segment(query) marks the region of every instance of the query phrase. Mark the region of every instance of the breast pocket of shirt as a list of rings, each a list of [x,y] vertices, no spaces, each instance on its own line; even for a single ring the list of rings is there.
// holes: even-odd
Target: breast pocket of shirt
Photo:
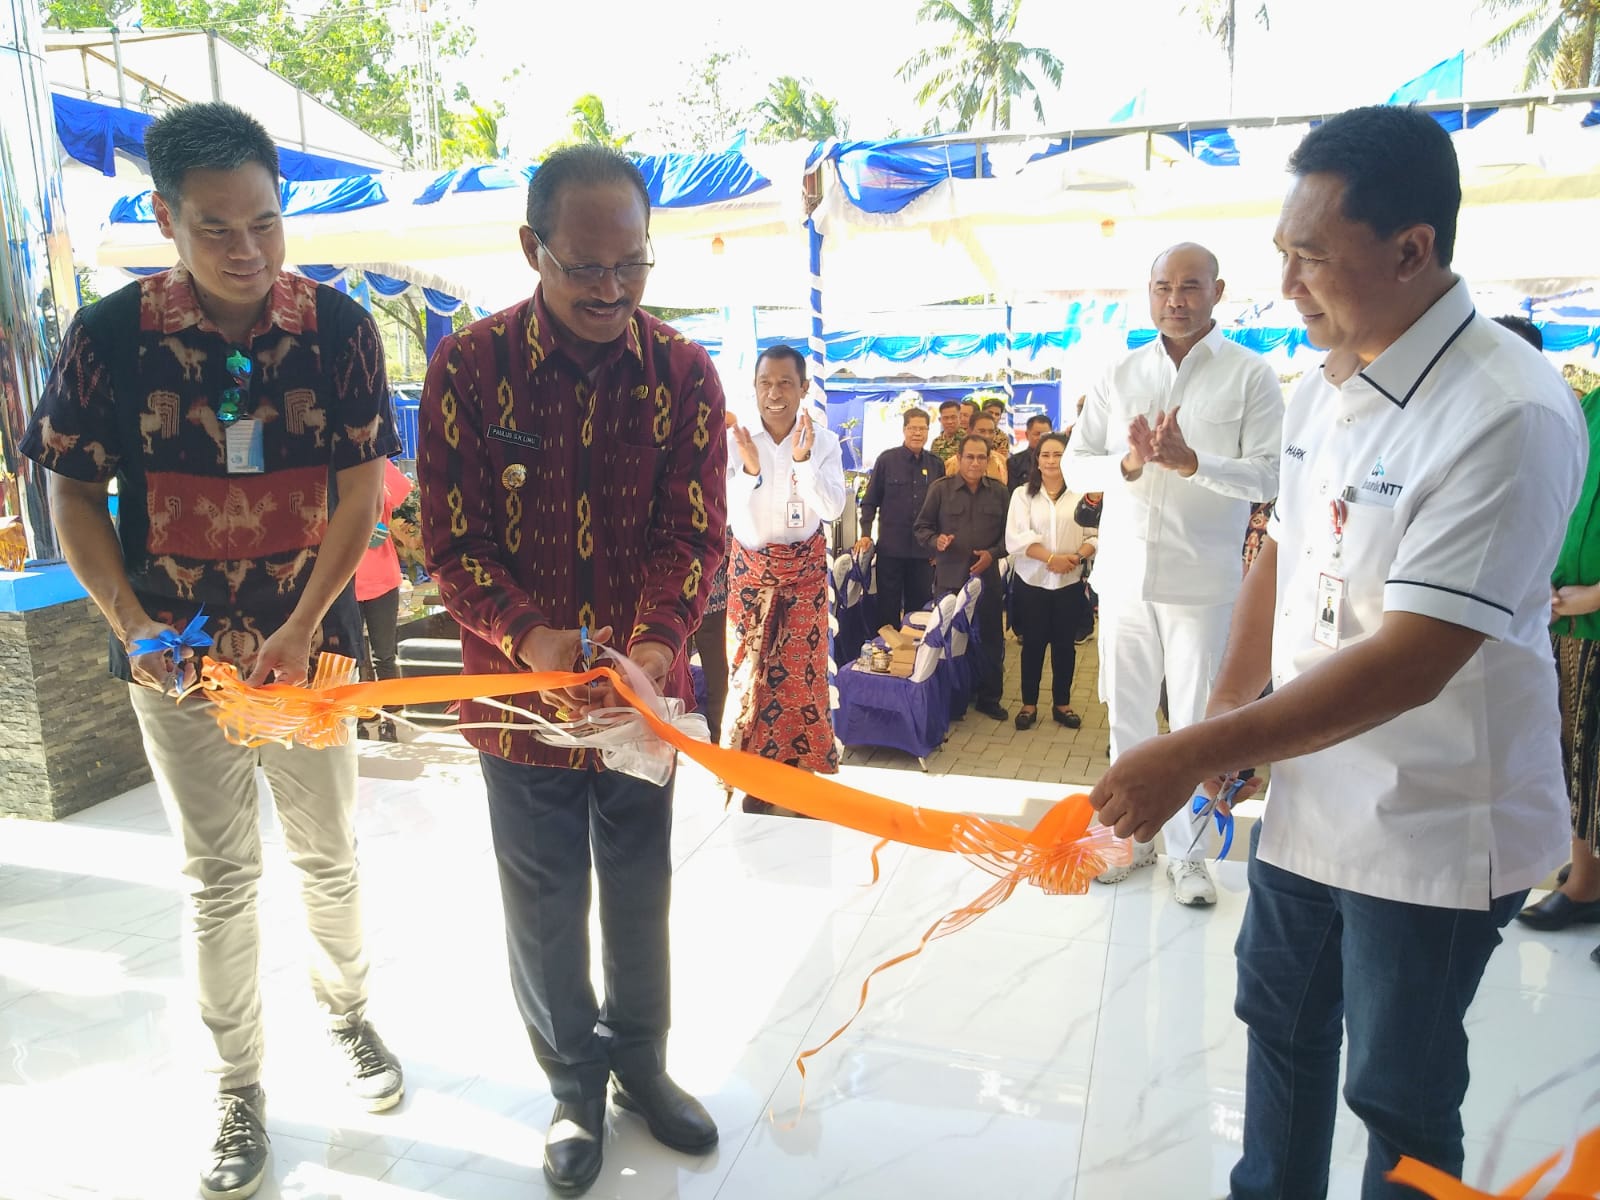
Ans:
[[[659,474],[665,453],[660,449],[623,442],[614,442],[610,452],[597,463],[600,477],[590,482],[600,499],[599,508],[606,521],[606,532],[618,542],[634,546],[641,545],[658,503]],[[688,484],[690,507],[703,523],[705,517],[703,486],[699,480],[690,480]]]
[[[1128,429],[1137,417],[1144,416],[1153,428],[1162,411],[1162,397],[1156,393],[1129,392],[1116,394],[1110,406],[1107,435],[1107,446],[1126,445]]]
[[[986,543],[998,540],[1005,528],[1008,506],[1008,498],[1002,489],[986,488],[975,499],[976,517],[979,528],[977,532],[980,539]]]
[[[973,510],[973,497],[964,486],[955,490],[947,496],[941,508],[940,533],[953,533],[959,536],[963,533],[969,517]]]
[[[1244,396],[1212,396],[1198,401],[1192,400],[1183,404],[1179,413],[1179,425],[1189,446],[1197,451],[1231,457],[1239,456],[1244,408]]]

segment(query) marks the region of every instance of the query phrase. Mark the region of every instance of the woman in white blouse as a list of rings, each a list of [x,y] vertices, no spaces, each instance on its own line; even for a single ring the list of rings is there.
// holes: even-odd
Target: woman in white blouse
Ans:
[[[1085,562],[1097,551],[1097,534],[1077,524],[1075,513],[1080,497],[1066,488],[1061,469],[1067,438],[1052,432],[1040,440],[1029,480],[1011,495],[1005,543],[1015,565],[1013,619],[1022,639],[1022,706],[1014,721],[1017,730],[1027,730],[1036,723],[1038,697],[1046,648],[1051,651],[1053,714],[1055,722],[1076,730],[1082,719],[1069,705],[1075,662],[1075,634],[1089,604],[1082,581]]]

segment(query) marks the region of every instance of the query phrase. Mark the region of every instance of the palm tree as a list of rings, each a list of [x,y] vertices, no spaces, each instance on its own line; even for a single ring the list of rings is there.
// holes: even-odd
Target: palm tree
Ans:
[[[1063,70],[1062,61],[1045,49],[1026,46],[1012,38],[1022,0],[965,0],[965,8],[955,0],[923,0],[918,12],[918,22],[947,24],[953,27],[948,42],[915,55],[898,70],[897,77],[909,81],[916,75],[923,78],[915,100],[926,107],[931,101],[938,110],[953,115],[962,130],[972,129],[983,118],[993,131],[1012,128],[1012,99],[1031,95],[1034,117],[1042,124],[1045,118],[1038,87],[1025,68],[1032,65],[1052,86],[1060,86]]]
[[[758,141],[821,140],[846,136],[849,123],[839,116],[836,102],[811,91],[811,82],[786,75],[769,84],[768,95],[755,105],[754,112],[763,121],[756,135]]]
[[[1498,54],[1530,38],[1522,84],[1525,91],[1547,84],[1564,90],[1594,87],[1600,80],[1596,51],[1600,44],[1600,0],[1481,0],[1481,5],[1487,12],[1513,14],[1509,23],[1486,44]]]
[[[1216,37],[1223,47],[1227,56],[1229,89],[1228,108],[1230,116],[1233,112],[1237,24],[1236,0],[1197,0],[1192,4],[1187,4],[1181,11],[1195,11],[1205,31]],[[1262,0],[1255,14],[1255,20],[1270,32],[1270,17],[1267,4]]]
[[[567,143],[592,143],[622,150],[632,139],[632,134],[619,134],[610,127],[603,101],[597,95],[590,93],[579,97],[568,112],[574,119],[571,136]]]

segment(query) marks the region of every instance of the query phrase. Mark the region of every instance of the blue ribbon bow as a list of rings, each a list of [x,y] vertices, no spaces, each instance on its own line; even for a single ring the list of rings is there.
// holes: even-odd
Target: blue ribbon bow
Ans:
[[[206,619],[202,608],[181,632],[168,628],[155,637],[136,640],[132,645],[131,654],[137,656],[165,651],[175,652],[184,647],[199,649],[213,645],[213,639],[204,630]]]

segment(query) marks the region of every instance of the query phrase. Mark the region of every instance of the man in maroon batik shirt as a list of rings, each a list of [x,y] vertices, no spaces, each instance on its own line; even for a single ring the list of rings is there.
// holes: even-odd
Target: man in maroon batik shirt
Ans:
[[[685,646],[699,622],[711,578],[724,553],[724,397],[706,352],[637,308],[651,264],[647,185],[629,159],[604,148],[580,145],[551,154],[531,179],[521,248],[541,280],[532,298],[444,339],[431,362],[421,406],[419,475],[424,542],[444,603],[462,626],[466,672],[570,670],[580,658],[580,631],[623,650],[666,695],[693,703]],[[543,1166],[552,1188],[566,1195],[585,1191],[600,1171],[608,1076],[620,1106],[641,1113],[658,1141],[689,1154],[711,1151],[718,1133],[707,1111],[664,1073],[670,990],[668,940],[672,782],[659,786],[603,768],[594,752],[557,749],[522,728],[467,731],[481,755],[503,896],[514,994],[556,1101]],[[589,978],[590,845],[600,889],[606,996],[598,1005]],[[583,689],[514,700],[547,716],[582,712],[601,697]],[[503,710],[468,702],[462,723],[505,721]]]

